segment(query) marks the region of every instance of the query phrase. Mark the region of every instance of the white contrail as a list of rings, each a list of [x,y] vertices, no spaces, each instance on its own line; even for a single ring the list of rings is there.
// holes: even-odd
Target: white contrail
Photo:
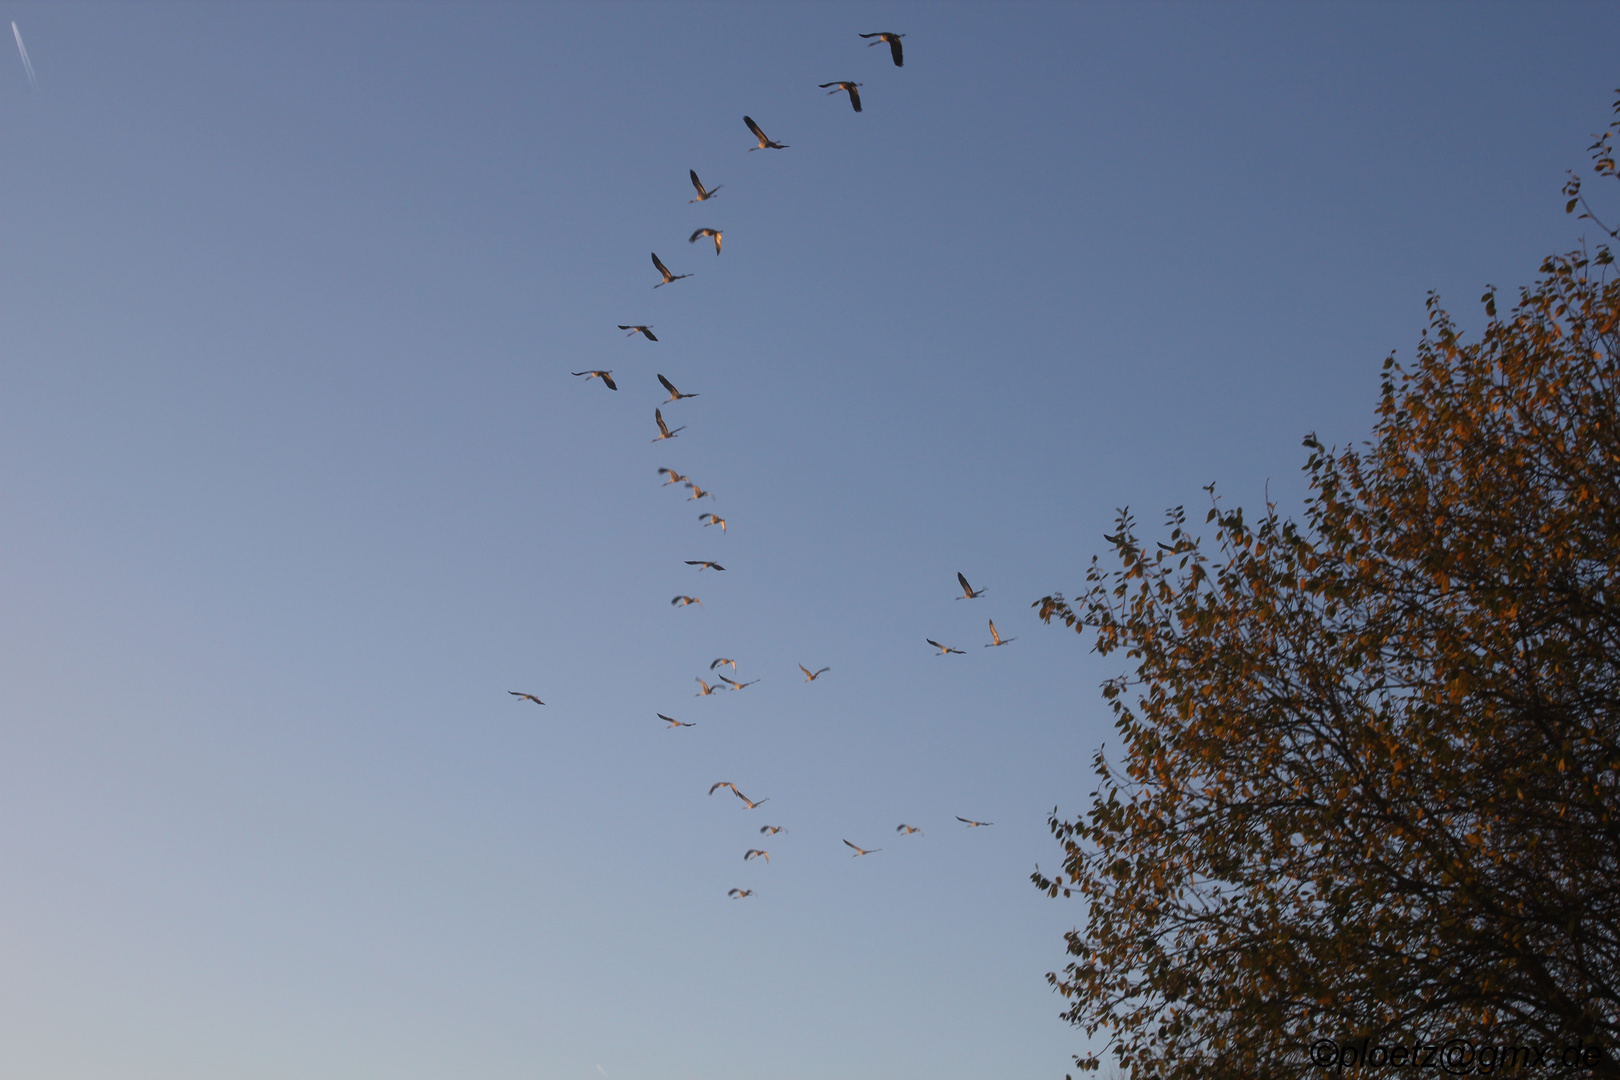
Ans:
[[[22,62],[24,65],[28,80],[32,89],[38,91],[37,80],[33,67],[16,22],[12,20],[11,25]]]

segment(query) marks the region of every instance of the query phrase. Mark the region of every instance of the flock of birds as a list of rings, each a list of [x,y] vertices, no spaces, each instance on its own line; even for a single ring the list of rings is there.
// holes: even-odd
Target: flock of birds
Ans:
[[[700,676],[694,678],[700,687],[694,696],[705,697],[719,693],[740,691],[759,682],[758,678],[742,682],[716,670],[729,665],[735,677],[738,663],[730,657],[718,657],[708,666],[713,683]],[[654,419],[658,432],[652,443],[676,438],[687,425],[671,428],[662,415],[662,406],[701,395],[682,392],[662,373],[656,377],[669,396],[655,408]],[[661,466],[656,472],[665,478],[662,486],[682,484],[691,492],[687,501],[715,498],[692,479],[671,468]],[[903,67],[902,34],[891,32],[860,33],[873,46],[888,44],[894,67]],[[863,112],[858,82],[837,80],[819,85],[831,95],[847,93],[854,112]],[[748,150],[787,149],[788,145],[772,140],[752,117],[744,116],[743,121],[758,143]],[[770,798],[750,799],[732,781],[719,781],[709,787],[709,796],[725,788],[751,811],[763,806]],[[696,195],[688,203],[704,203],[714,198],[724,185],[708,188],[693,168],[688,174]],[[656,289],[693,275],[673,273],[654,251],[650,258],[661,279],[652,288]],[[716,256],[722,254],[723,230],[704,226],[690,234],[689,244],[704,239],[712,240]],[[611,370],[589,370],[570,373],[587,381],[598,379],[612,392],[618,389]],[[963,593],[956,600],[973,600],[985,596],[985,589],[974,589],[964,574],[958,572],[957,579]],[[649,342],[659,341],[651,325],[619,324],[628,336],[642,335]],[[681,720],[663,713],[654,713],[670,730],[697,726],[695,722]],[[985,648],[1004,646],[1017,639],[1001,637],[992,618],[989,622],[990,639]],[[684,564],[703,570],[725,571],[725,567],[711,559],[687,559]],[[770,861],[771,851],[750,847],[743,854],[743,862]],[[805,682],[812,684],[832,669],[824,666],[814,670],[799,663]],[[698,515],[705,528],[717,524],[725,534],[727,521],[711,511]],[[966,654],[962,650],[925,637],[939,656]],[[703,603],[697,596],[675,595],[670,604],[682,608]],[[883,848],[865,848],[844,839],[856,858],[881,852]],[[726,894],[736,900],[756,895],[753,888],[733,887]],[[922,835],[921,828],[902,822],[894,831],[901,836]],[[780,825],[764,825],[757,831],[767,838],[788,831]],[[534,694],[509,690],[510,695],[541,705],[546,704]],[[956,816],[968,828],[986,827],[995,823]]]

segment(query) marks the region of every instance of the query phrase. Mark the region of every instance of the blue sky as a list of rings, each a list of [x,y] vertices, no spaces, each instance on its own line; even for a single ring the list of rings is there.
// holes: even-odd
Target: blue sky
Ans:
[[[1119,668],[1030,610],[1045,592],[1074,591],[1122,505],[1152,528],[1214,480],[1231,504],[1299,506],[1304,433],[1344,446],[1368,434],[1383,357],[1412,354],[1430,288],[1470,327],[1487,284],[1511,291],[1582,234],[1557,192],[1609,115],[1620,13],[1613,5],[9,4],[39,77],[0,62],[0,1073],[29,1080],[900,1077],[1060,1076],[1084,1042],[1045,983],[1081,908],[1036,894],[1027,874],[1058,861],[1045,815],[1082,809],[1110,723],[1096,685]],[[715,491],[723,536],[654,471],[663,465]],[[658,372],[700,396],[664,408],[680,438],[653,445]],[[735,657],[746,692],[693,697],[715,656]],[[905,31],[904,69],[855,34]],[[790,149],[750,154],[745,112]],[[649,250],[690,278],[654,291]],[[864,113],[816,85],[860,80]],[[768,803],[753,811],[708,786],[724,779]],[[724,254],[685,239],[703,225],[725,229]],[[687,169],[723,191],[693,206]],[[625,338],[617,323],[652,323],[659,342]],[[568,372],[611,368],[617,393]],[[953,601],[959,569],[987,596]],[[988,617],[1015,643],[986,650]]]

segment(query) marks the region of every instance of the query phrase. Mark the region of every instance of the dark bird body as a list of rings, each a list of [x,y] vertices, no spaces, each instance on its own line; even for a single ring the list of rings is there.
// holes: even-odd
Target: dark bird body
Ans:
[[[663,280],[659,283],[653,286],[654,289],[678,280],[692,276],[691,274],[674,275],[661,261],[656,254],[652,252],[651,259],[656,269],[661,273]]]
[[[715,196],[716,192],[724,186],[719,184],[713,189],[706,189],[694,170],[689,170],[689,177],[697,193],[696,197],[688,202],[705,201]]]
[[[751,117],[745,116],[744,121],[748,128],[755,136],[758,141],[758,145],[749,151],[768,148],[779,149],[787,148],[787,146],[770,140],[754,121]]]
[[[963,574],[960,571],[957,576],[960,584],[963,590],[964,595],[955,599],[972,599],[985,595],[986,590],[980,590],[974,591]]]
[[[616,391],[617,387],[611,376],[611,370],[591,370],[593,371],[573,372],[573,376],[584,376],[587,382],[594,378],[600,378],[603,383],[611,390]]]
[[[655,421],[660,432],[660,434],[651,441],[658,441],[677,437],[677,433],[683,429],[685,425],[671,430],[662,417],[660,409],[655,409]]]
[[[869,42],[869,47],[885,43],[889,44],[892,59],[895,67],[903,67],[903,51],[900,39],[904,37],[904,34],[890,32],[877,32],[875,33],[863,33],[858,36],[865,38],[876,38],[877,40]]]
[[[848,92],[854,112],[860,113],[862,109],[859,93],[857,88],[863,84],[847,81],[835,81],[820,85],[821,88],[836,87],[829,91],[829,96],[841,92]]]
[[[689,239],[689,243],[695,243],[699,238],[708,237],[713,239],[717,257],[721,252],[723,233],[719,230],[707,227],[696,230]]]
[[[669,380],[661,374],[657,374],[658,381],[670,392],[671,396],[665,403],[669,403],[688,398],[693,398],[701,395],[694,393],[680,393]]]

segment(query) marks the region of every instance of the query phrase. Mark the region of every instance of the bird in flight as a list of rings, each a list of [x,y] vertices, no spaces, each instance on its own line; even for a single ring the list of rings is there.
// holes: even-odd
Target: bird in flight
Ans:
[[[509,694],[531,701],[538,705],[546,704],[533,694],[513,691],[509,691]]]
[[[784,144],[780,144],[769,139],[751,117],[745,116],[743,121],[758,140],[758,146],[750,148],[750,152],[757,149],[772,148],[778,149],[787,148]]]
[[[808,668],[801,664],[799,666],[801,670],[805,674],[807,682],[812,682],[820,675],[830,670],[830,667],[824,667],[812,673]]]
[[[716,256],[721,253],[723,235],[722,231],[711,228],[701,228],[694,232],[689,239],[689,243],[693,243],[703,237],[711,237],[714,243]]]
[[[671,469],[661,467],[656,471],[660,474],[664,474],[668,477],[663,486],[668,486],[671,484],[685,482],[691,478],[682,475]]]
[[[754,890],[750,889],[743,889],[733,888],[729,890],[727,895],[735,899],[739,899],[754,895]]]
[[[592,370],[581,372],[573,372],[573,376],[584,376],[587,382],[594,378],[600,378],[609,389],[615,391],[617,390],[616,384],[612,378],[610,370]]]
[[[969,827],[981,827],[993,825],[995,823],[977,821],[957,816],[957,820],[964,822]]]
[[[688,202],[705,201],[713,197],[717,191],[721,189],[724,185],[718,185],[712,190],[705,188],[695,171],[689,169],[689,175],[692,183],[697,193],[696,197]]]
[[[655,714],[661,719],[668,722],[671,728],[695,726],[695,722],[681,722],[663,714]]]
[[[981,589],[976,591],[972,588],[963,574],[958,572],[958,580],[963,590],[964,595],[955,599],[970,599],[977,598],[985,594],[986,590]]]
[[[843,842],[848,846],[855,850],[856,855],[852,857],[857,857],[883,850],[881,849],[863,849],[845,839]]]
[[[902,823],[897,827],[896,831],[903,835],[908,835],[922,832],[919,828]]]
[[[758,679],[740,683],[724,676],[718,676],[721,680],[729,685],[733,691],[740,690],[758,682]]]
[[[820,84],[820,88],[835,87],[829,91],[829,95],[847,91],[854,111],[858,113],[862,111],[859,93],[857,88],[863,84],[847,81],[835,81],[824,84]]]
[[[743,857],[745,862],[757,857],[762,858],[769,864],[769,852],[761,849],[748,849]]]
[[[661,261],[656,254],[652,252],[651,259],[656,269],[661,273],[663,280],[652,287],[656,288],[693,275],[690,274],[674,275]]]
[[[718,782],[711,786],[709,793],[711,795],[720,788],[728,788],[741,800],[745,803],[750,810],[754,809],[770,798],[762,799],[756,802],[751,800],[740,792],[732,782]]]
[[[1009,638],[1005,639],[1001,638],[994,624],[993,620],[989,620],[989,628],[993,641],[987,644],[983,647],[992,647],[1004,645],[1013,641],[1017,638]]]
[[[710,666],[710,670],[712,671],[719,666],[724,665],[730,665],[735,674],[736,668],[736,663],[734,659],[721,657],[713,661]]]
[[[693,696],[708,696],[718,691],[719,686],[711,686],[698,677],[694,677],[700,684],[701,690]]]
[[[868,33],[859,34],[863,38],[876,38],[877,40],[869,42],[869,47],[885,43],[889,44],[892,58],[896,67],[903,67],[903,53],[900,41],[904,34],[889,32]]]
[[[785,828],[777,826],[766,825],[761,827],[759,831],[762,835],[770,836],[782,832],[786,832]]]
[[[932,639],[925,639],[930,645],[940,650],[939,656],[953,653],[958,654],[965,654],[963,650],[953,648],[937,642]]]
[[[671,602],[672,605],[677,605],[682,607],[694,604],[701,606],[701,600],[695,597],[680,595],[673,598]]]
[[[668,379],[659,373],[657,377],[660,383],[670,392],[671,396],[666,403],[672,402],[687,398],[692,398],[701,395],[694,393],[682,393],[678,391]]]
[[[705,560],[685,560],[686,565],[695,565],[699,567],[699,572],[705,569],[712,569],[724,572],[725,568],[717,563]]]
[[[650,441],[654,442],[677,437],[678,432],[683,429],[686,425],[670,430],[661,415],[661,409],[655,409],[655,420],[661,434]]]
[[[713,499],[715,498],[712,492],[703,489],[694,483],[688,482],[686,485],[693,493],[687,501],[692,501],[707,497]]]
[[[700,514],[700,520],[704,520],[704,527],[717,524],[721,527],[723,534],[726,530],[726,520],[711,512],[709,513]]]
[[[626,336],[633,336],[638,332],[644,335],[647,340],[656,342],[658,339],[651,332],[652,327],[644,325],[627,325],[619,324],[617,328],[631,332]]]

